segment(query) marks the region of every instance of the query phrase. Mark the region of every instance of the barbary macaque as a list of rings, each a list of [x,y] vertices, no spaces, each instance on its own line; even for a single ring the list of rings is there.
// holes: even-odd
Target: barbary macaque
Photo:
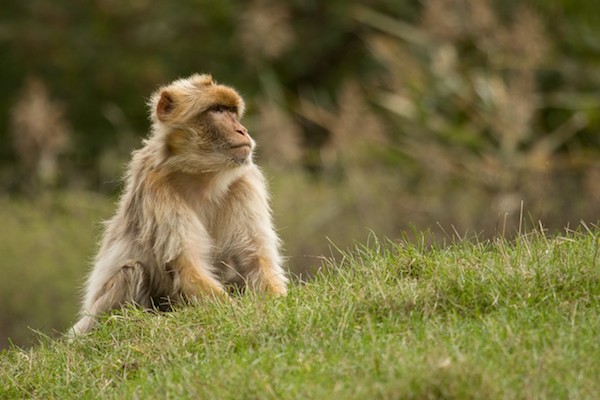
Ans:
[[[126,184],[115,215],[108,221],[93,268],[87,282],[80,320],[73,326],[71,334],[85,333],[92,328],[98,315],[130,303],[149,308],[194,299],[218,298],[229,301],[228,285],[278,295],[285,295],[287,282],[279,250],[279,239],[273,227],[265,179],[251,157],[256,144],[240,121],[245,109],[244,101],[234,89],[216,83],[210,75],[195,74],[188,78],[177,80],[157,90],[150,99],[152,130],[142,147],[134,152],[126,174]]]

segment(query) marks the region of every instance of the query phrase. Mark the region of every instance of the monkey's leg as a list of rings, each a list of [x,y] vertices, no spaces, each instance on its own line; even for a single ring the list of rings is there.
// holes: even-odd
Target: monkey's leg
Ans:
[[[173,270],[177,273],[179,278],[177,286],[179,291],[183,298],[195,298],[200,299],[205,296],[210,296],[214,298],[230,300],[230,298],[220,282],[214,277],[209,269],[203,267],[198,263],[193,262],[188,255],[182,254],[174,260],[172,264]]]
[[[96,292],[91,295],[91,301],[88,302],[82,314],[82,318],[71,328],[71,335],[76,335],[88,332],[93,326],[98,315],[120,307],[127,303],[133,303],[145,307],[150,307],[150,291],[148,282],[144,268],[142,264],[136,261],[129,261],[124,265],[101,286]]]

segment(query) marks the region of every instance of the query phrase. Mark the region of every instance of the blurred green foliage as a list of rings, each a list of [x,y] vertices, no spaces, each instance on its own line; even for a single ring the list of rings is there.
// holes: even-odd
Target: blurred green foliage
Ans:
[[[78,310],[79,296],[95,247],[95,241],[101,229],[100,219],[109,217],[113,203],[104,197],[88,193],[66,192],[44,196],[33,201],[19,201],[7,198],[0,199],[0,217],[2,221],[0,232],[0,249],[2,278],[0,282],[0,298],[3,308],[0,318],[0,348],[5,347],[9,337],[13,343],[20,345],[31,344],[35,336],[34,330],[54,335],[57,329],[63,330],[73,321]]]
[[[4,0],[0,17],[0,149],[0,198],[6,222],[0,230],[3,280],[0,300],[9,305],[0,326],[0,337],[12,336],[18,344],[27,342],[23,327],[64,329],[76,308],[75,292],[94,249],[96,222],[111,214],[109,197],[118,193],[123,167],[148,130],[146,99],[157,86],[195,72],[211,72],[217,80],[239,88],[250,107],[244,121],[259,144],[257,159],[270,178],[275,216],[293,272],[320,265],[319,257],[329,252],[330,240],[343,247],[367,237],[368,229],[395,238],[411,226],[419,229],[438,225],[442,233],[471,231],[510,235],[525,223],[557,228],[600,219],[600,20],[595,3],[584,0],[366,0],[349,2],[344,0],[240,1],[194,0],[172,2],[96,0],[89,2],[30,0]],[[33,255],[35,267],[24,267]],[[25,306],[19,296],[31,299]]]
[[[251,115],[261,111],[254,100],[262,95],[275,100],[300,128],[301,143],[308,148],[320,147],[328,138],[328,128],[304,116],[297,104],[305,98],[331,110],[338,100],[341,88],[350,80],[356,80],[367,91],[387,83],[391,70],[368,44],[374,34],[384,32],[395,22],[407,24],[426,34],[429,27],[423,25],[423,7],[469,11],[471,1],[461,0],[419,2],[382,0],[349,2],[341,0],[276,2],[267,0],[241,1],[188,1],[173,3],[142,0],[127,2],[104,0],[83,3],[61,0],[50,2],[35,0],[25,2],[6,0],[0,20],[0,53],[6,61],[1,67],[0,130],[0,162],[15,162],[10,135],[10,112],[28,76],[37,77],[47,84],[50,94],[66,104],[66,117],[73,128],[73,142],[68,155],[70,168],[84,174],[83,180],[94,189],[114,190],[114,186],[104,186],[107,177],[98,170],[99,161],[130,136],[143,137],[148,126],[144,101],[155,87],[176,77],[199,71],[213,73],[217,79],[238,86],[249,99]],[[550,131],[565,120],[573,109],[584,108],[590,124],[576,139],[583,145],[600,146],[596,132],[600,119],[597,114],[598,53],[596,14],[589,2],[578,0],[562,0],[550,2],[495,1],[492,8],[508,26],[528,6],[541,21],[541,39],[552,48],[536,66],[536,82],[542,96],[551,96],[552,104],[544,105],[540,125]],[[480,54],[484,50],[467,37],[457,43],[459,62],[485,69],[492,54]],[[376,12],[390,19],[385,27],[364,17],[366,12]],[[428,118],[428,99],[445,100],[433,91],[423,100],[423,118]],[[308,167],[320,168],[313,154],[304,160]],[[405,129],[402,123],[388,125],[393,132]],[[474,32],[484,38],[496,35],[494,31]],[[448,122],[455,123],[466,116],[456,115]],[[406,37],[391,34],[392,39],[403,41]],[[418,51],[427,52],[431,49],[427,44]],[[136,141],[128,141],[126,153]],[[511,70],[510,61],[502,67]],[[401,64],[403,54],[396,54]],[[461,17],[460,13],[447,18]]]
[[[0,28],[0,52],[7,61],[2,66],[0,88],[5,95],[0,99],[0,126],[9,127],[9,110],[28,75],[38,76],[46,82],[52,94],[66,102],[76,140],[72,155],[77,165],[93,172],[95,161],[103,150],[115,146],[123,129],[130,128],[139,136],[147,130],[145,99],[159,85],[178,77],[197,72],[212,72],[218,80],[237,86],[247,95],[258,92],[262,68],[272,68],[290,96],[303,87],[317,88],[321,91],[333,90],[347,75],[361,72],[356,68],[367,61],[358,34],[361,28],[350,16],[353,4],[343,1],[292,1],[281,7],[274,2],[263,1],[253,2],[208,0],[171,3],[139,0],[131,2],[101,0],[84,3],[61,0],[54,2],[35,0],[24,2],[9,0],[4,2]],[[290,41],[274,52],[259,40],[272,38],[268,17],[262,21],[255,21],[255,15],[263,11],[268,13],[273,6],[282,12],[283,24],[290,25]],[[6,129],[1,129],[0,158],[13,159]],[[107,114],[115,107],[125,116],[120,126]],[[393,1],[379,1],[381,7],[392,8]],[[258,41],[246,39],[256,33],[252,30],[258,30]],[[323,34],[321,27],[327,27],[327,34]]]

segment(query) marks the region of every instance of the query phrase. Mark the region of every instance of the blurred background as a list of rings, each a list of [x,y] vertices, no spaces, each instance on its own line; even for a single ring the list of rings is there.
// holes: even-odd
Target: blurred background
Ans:
[[[600,220],[600,20],[595,2],[587,0],[328,0],[252,1],[190,0],[176,2],[97,0],[3,0],[0,15],[0,299],[0,349],[12,343],[25,347],[33,343],[38,332],[55,337],[73,323],[79,306],[79,295],[106,218],[114,211],[125,165],[148,131],[146,100],[158,86],[195,72],[210,72],[219,81],[236,87],[247,100],[248,112],[244,122],[259,144],[256,158],[270,180],[276,224],[283,239],[290,271],[310,275],[334,245],[343,248],[368,239],[370,233],[396,240],[429,229],[434,240],[452,240],[453,235],[485,237],[508,235],[542,224],[552,232]]]

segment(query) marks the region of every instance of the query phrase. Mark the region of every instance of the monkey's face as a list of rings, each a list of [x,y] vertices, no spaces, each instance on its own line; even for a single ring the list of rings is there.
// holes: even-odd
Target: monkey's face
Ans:
[[[243,164],[250,161],[255,144],[248,131],[239,121],[236,107],[222,104],[215,104],[200,116],[201,121],[200,125],[206,127],[198,132],[198,134],[205,137],[199,141],[203,145],[208,145],[212,151],[223,156],[226,161],[231,161],[236,164]],[[207,143],[204,139],[208,139]]]
[[[247,130],[239,121],[245,107],[243,101],[236,91],[226,86],[215,84],[208,75],[196,75],[191,78],[178,81],[158,91],[153,98],[153,119],[162,127],[162,131],[166,133],[165,140],[166,155],[183,168],[205,171],[212,170],[219,170],[227,166],[237,166],[252,162],[252,154],[255,144]]]

